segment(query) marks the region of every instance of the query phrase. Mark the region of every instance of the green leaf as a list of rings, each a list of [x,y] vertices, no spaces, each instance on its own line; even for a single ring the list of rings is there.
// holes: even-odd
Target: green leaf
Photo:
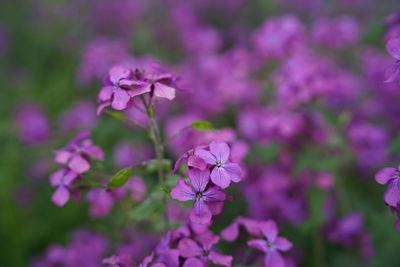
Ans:
[[[213,128],[212,124],[210,122],[202,120],[200,120],[193,122],[191,125],[192,128],[199,131],[205,131],[212,130]]]
[[[389,153],[393,153],[397,151],[400,151],[400,134],[398,134],[391,143],[389,147],[388,153],[389,151]]]
[[[121,170],[116,174],[114,176],[109,182],[107,188],[109,189],[113,189],[121,187],[126,183],[131,176],[132,174],[132,169],[130,168],[126,168]]]
[[[123,114],[119,112],[107,110],[106,113],[110,115],[114,118],[120,121],[124,121],[123,122],[127,120],[127,117]]]

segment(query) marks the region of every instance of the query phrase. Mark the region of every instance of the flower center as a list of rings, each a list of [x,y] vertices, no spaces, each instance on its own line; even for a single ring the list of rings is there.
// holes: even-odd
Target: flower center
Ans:
[[[217,167],[221,167],[222,166],[220,162],[219,161],[216,165]]]
[[[202,196],[202,192],[199,192],[196,194],[197,198],[201,198]]]

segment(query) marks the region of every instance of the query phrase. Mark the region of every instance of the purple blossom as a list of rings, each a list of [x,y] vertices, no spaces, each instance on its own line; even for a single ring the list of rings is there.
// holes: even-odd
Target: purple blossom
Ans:
[[[229,242],[232,242],[238,238],[239,234],[240,227],[243,226],[250,235],[255,236],[261,236],[260,223],[259,221],[249,218],[237,217],[232,224],[225,228],[221,231],[221,237],[225,240]]]
[[[248,245],[264,252],[265,256],[264,263],[266,267],[284,267],[285,263],[283,258],[280,254],[280,251],[285,252],[292,248],[292,243],[285,238],[277,236],[278,232],[278,228],[275,222],[271,220],[260,223],[260,227],[261,231],[265,238],[266,239],[261,239],[251,240],[247,242]]]
[[[111,105],[112,108],[118,110],[123,110],[127,108],[130,101],[132,97],[146,93],[150,92],[150,88],[145,87],[141,86],[137,88],[131,88],[136,85],[140,85],[141,83],[133,80],[133,72],[129,69],[123,67],[118,64],[110,69],[109,74],[104,81],[104,86],[101,90],[98,95],[98,101],[101,103],[98,109],[97,113],[101,114],[106,107]]]
[[[84,131],[79,133],[76,137],[69,142],[69,144],[62,149],[55,151],[55,162],[59,164],[66,165],[72,170],[77,173],[81,174],[89,170],[90,166],[90,156],[98,160],[104,160],[104,154],[100,147],[94,145],[92,141],[88,139],[90,136],[90,132]]]
[[[59,120],[60,125],[61,129],[66,130],[71,130],[75,129],[79,130],[86,129],[90,129],[94,127],[97,121],[95,109],[96,109],[95,105],[90,102],[86,101],[78,101],[66,112],[62,114]]]
[[[196,241],[192,239],[188,238],[184,238],[180,240],[178,244],[178,248],[180,256],[187,259],[185,262],[184,266],[207,266],[207,261],[209,260],[214,264],[229,267],[233,264],[232,263],[233,257],[229,255],[223,255],[213,250],[212,248],[215,244],[219,242],[219,237],[209,231],[205,233],[196,237]]]
[[[70,196],[70,187],[75,180],[79,177],[79,174],[67,168],[64,168],[57,171],[50,176],[50,184],[54,187],[58,187],[52,196],[52,202],[58,206],[63,206],[69,200]]]
[[[386,81],[385,79],[385,83],[398,82],[400,78],[400,38],[393,38],[395,39],[390,39],[386,44],[386,49],[389,54],[396,59],[396,62],[387,69],[385,75]]]
[[[191,221],[195,223],[204,224],[208,223],[211,219],[213,213],[218,212],[218,206],[225,200],[226,196],[217,186],[211,186],[207,187],[209,183],[210,179],[210,174],[209,170],[190,169],[188,174],[191,184],[189,185],[185,180],[179,180],[176,186],[172,190],[170,194],[173,199],[180,201],[187,201],[194,200],[194,204],[190,217]]]
[[[120,267],[134,267],[134,263],[131,257],[132,256],[130,256],[126,254],[121,254],[123,255],[112,255],[112,256],[108,258],[104,258],[102,261],[102,263],[107,265],[111,267],[117,266]]]
[[[238,164],[230,162],[229,158],[230,156],[230,147],[225,143],[212,141],[209,146],[209,151],[204,149],[200,149],[196,150],[196,154],[208,164],[210,164],[213,168],[211,175],[211,181],[215,184],[219,186],[224,189],[230,185],[231,181],[236,182],[240,182],[242,173],[240,166]]]

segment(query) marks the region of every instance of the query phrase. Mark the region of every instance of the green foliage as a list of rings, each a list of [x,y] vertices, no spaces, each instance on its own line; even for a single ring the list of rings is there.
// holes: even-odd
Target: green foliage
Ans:
[[[211,123],[207,121],[201,120],[200,120],[193,122],[191,125],[192,128],[199,131],[208,131],[213,129],[213,127]]]
[[[107,186],[107,189],[113,189],[121,187],[125,184],[132,175],[132,169],[130,168],[125,168],[121,170],[116,173],[109,182]]]

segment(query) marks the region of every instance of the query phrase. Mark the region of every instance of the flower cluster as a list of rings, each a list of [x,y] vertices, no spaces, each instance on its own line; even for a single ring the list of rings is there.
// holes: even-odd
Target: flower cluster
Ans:
[[[82,174],[90,169],[92,158],[99,160],[104,160],[104,154],[100,147],[96,146],[89,138],[91,134],[87,131],[81,132],[67,144],[64,148],[54,151],[55,155],[55,162],[58,164],[63,165],[63,168],[58,170],[50,176],[50,184],[54,187],[58,187],[52,197],[52,201],[58,206],[62,206],[69,200],[71,188],[71,185],[79,179]]]
[[[148,94],[152,97],[154,96],[171,100],[175,98],[175,89],[177,88],[176,84],[177,78],[171,74],[165,72],[160,66],[153,66],[154,72],[147,72],[144,70],[135,69],[134,71],[120,65],[116,65],[110,69],[109,74],[104,80],[104,86],[98,94],[98,101],[100,104],[96,113],[100,114],[109,106],[116,110],[126,110],[132,103],[132,99],[137,96]]]

